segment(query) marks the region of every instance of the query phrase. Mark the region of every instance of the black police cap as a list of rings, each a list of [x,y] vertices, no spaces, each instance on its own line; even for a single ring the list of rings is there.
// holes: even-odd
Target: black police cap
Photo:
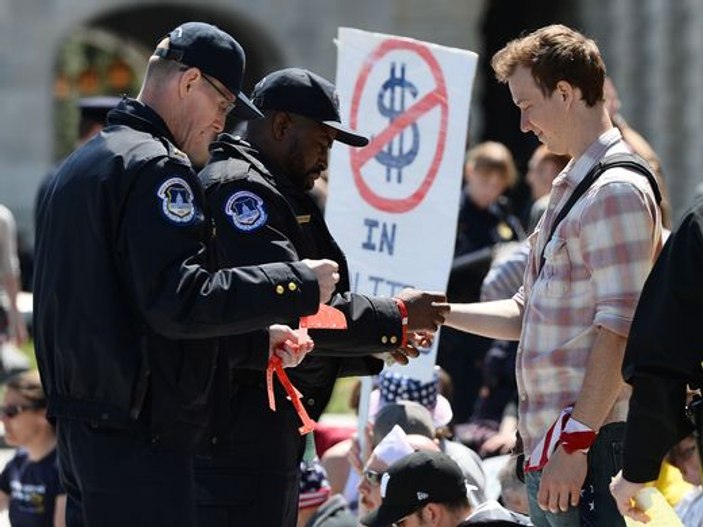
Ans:
[[[222,83],[236,98],[239,102],[235,110],[239,116],[250,119],[264,117],[261,113],[241,91],[241,87],[245,68],[245,54],[240,44],[230,35],[213,25],[200,22],[187,22],[177,27],[168,34],[168,48],[158,47],[153,54],[158,56],[200,69],[202,73],[213,77]]]
[[[288,112],[304,116],[332,128],[337,131],[335,139],[346,144],[357,147],[366,146],[369,141],[367,137],[361,135],[342,125],[339,110],[339,100],[335,87],[331,82],[316,74],[302,68],[289,68],[270,73],[255,86],[251,96],[252,101],[259,109]]]
[[[88,97],[80,98],[77,105],[80,111],[81,117],[99,123],[104,123],[108,112],[115,108],[120,103],[122,99],[121,97],[111,96],[92,96]]]

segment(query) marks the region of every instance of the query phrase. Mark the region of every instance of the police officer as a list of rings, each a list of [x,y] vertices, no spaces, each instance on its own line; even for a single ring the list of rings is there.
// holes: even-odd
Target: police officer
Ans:
[[[175,28],[158,46],[149,62],[138,99],[125,99],[110,115],[108,128],[68,157],[52,180],[46,198],[40,204],[36,245],[35,314],[37,357],[48,400],[48,416],[56,420],[61,473],[68,494],[67,519],[68,526],[192,526],[195,520],[192,453],[207,426],[217,352],[217,336],[248,331],[317,311],[318,302],[328,299],[338,277],[336,263],[329,261],[304,261],[216,271],[209,266],[207,244],[212,229],[196,174],[190,164],[205,161],[208,144],[223,127],[226,116],[235,104],[249,117],[260,114],[240,92],[244,63],[244,51],[232,37],[209,24],[190,22]],[[259,353],[267,358],[269,349],[297,335],[282,326],[273,326]],[[278,354],[290,365],[301,358],[290,345]]]
[[[111,96],[95,96],[80,98],[77,105],[79,112],[79,119],[77,133],[77,138],[73,148],[80,147],[103,129],[106,123],[107,114],[119,104],[122,98]],[[38,188],[34,205],[35,223],[39,203],[43,200],[50,185],[50,179],[57,171],[62,161],[53,167],[44,177]]]
[[[691,433],[691,425],[685,413],[687,383],[697,387],[703,386],[703,348],[701,341],[700,325],[703,318],[703,198],[699,198],[694,206],[685,214],[679,227],[669,237],[643,289],[633,321],[623,364],[623,377],[633,388],[628,415],[623,453],[623,469],[611,484],[611,490],[621,513],[644,522],[644,513],[632,505],[631,500],[646,482],[657,479],[662,461],[669,449],[684,436]]]
[[[331,258],[340,263],[341,279],[330,304],[344,312],[350,328],[346,331],[322,330],[311,331],[317,350],[290,374],[292,382],[302,393],[305,406],[313,419],[318,419],[329,400],[337,376],[378,374],[383,364],[372,353],[393,352],[399,361],[407,362],[406,354],[417,355],[405,340],[410,330],[435,330],[447,306],[433,304],[446,301],[444,295],[406,289],[395,298],[368,297],[350,292],[349,274],[344,255],[331,235],[319,209],[307,193],[328,164],[328,152],[335,140],[354,147],[364,147],[369,141],[340,124],[337,93],[332,83],[307,70],[292,68],[271,73],[256,85],[251,99],[265,115],[265,119],[248,123],[247,141],[223,133],[211,147],[212,159],[200,175],[215,222],[217,253],[223,265],[250,265],[279,260],[297,261],[303,258]],[[199,488],[199,523],[204,527],[231,525],[293,527],[296,522],[299,464],[304,441],[297,432],[300,421],[280,390],[275,414],[269,410],[263,373],[239,370],[235,374],[237,388],[224,441],[217,441],[223,447],[210,462],[201,459],[196,467],[196,481]]]

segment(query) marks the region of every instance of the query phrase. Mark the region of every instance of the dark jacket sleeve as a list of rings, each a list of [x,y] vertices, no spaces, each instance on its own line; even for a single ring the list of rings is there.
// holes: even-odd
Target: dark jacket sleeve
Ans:
[[[348,327],[347,331],[327,330],[310,330],[309,334],[316,343],[316,353],[321,355],[342,357],[353,356],[391,351],[399,346],[402,338],[400,314],[395,302],[390,298],[373,297],[347,292],[334,296],[330,304],[344,313],[346,318]]]
[[[640,483],[652,481],[657,479],[662,461],[671,447],[693,430],[685,415],[686,393],[686,383],[678,379],[664,378],[659,375],[637,374],[632,380],[634,389],[631,397],[625,436],[625,444],[623,456],[623,475],[627,480]]]
[[[699,334],[700,322],[703,318],[703,211],[703,201],[686,214],[678,230],[671,234],[645,284],[633,321],[623,364],[623,378],[633,386],[627,425],[624,453],[624,474],[627,479],[638,482],[656,479],[661,461],[668,450],[691,429],[685,418],[686,383],[700,384],[702,379],[701,362],[703,351]]]
[[[203,212],[203,198],[198,181],[189,169],[163,160],[144,170],[136,181],[127,201],[118,235],[118,261],[122,262],[124,276],[133,290],[134,300],[149,324],[156,331],[170,338],[195,338],[220,336],[245,332],[314,312],[319,302],[319,290],[314,274],[302,263],[280,263],[244,268],[228,268],[210,272],[206,268],[206,250],[203,240],[210,226]],[[181,178],[193,192],[195,212],[191,222],[179,224],[174,222],[162,211],[163,201],[157,193],[167,179]]]
[[[242,369],[247,369],[263,371],[267,368],[269,356],[269,332],[266,330],[260,330],[238,335],[227,336],[220,339],[220,349],[235,351],[235,353],[229,353],[227,360],[229,368]]]

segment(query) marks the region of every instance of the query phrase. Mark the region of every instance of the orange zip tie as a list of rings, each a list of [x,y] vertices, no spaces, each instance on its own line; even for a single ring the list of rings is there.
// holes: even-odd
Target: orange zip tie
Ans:
[[[300,400],[302,395],[293,385],[285,372],[281,359],[276,356],[272,356],[269,360],[266,373],[268,397],[269,407],[272,411],[276,411],[275,396],[273,385],[273,373],[275,372],[281,384],[285,390],[303,424],[298,429],[301,436],[313,431],[316,424],[310,417]]]
[[[275,372],[303,424],[298,430],[301,436],[313,431],[316,424],[310,417],[301,401],[302,395],[293,385],[285,372],[281,359],[275,355],[270,358],[267,366],[266,377],[269,408],[273,411],[276,411],[275,395],[273,385],[273,376]],[[344,313],[330,306],[320,304],[318,312],[314,315],[300,318],[299,344],[307,340],[307,328],[324,329],[333,329],[340,330],[347,329],[347,323]]]

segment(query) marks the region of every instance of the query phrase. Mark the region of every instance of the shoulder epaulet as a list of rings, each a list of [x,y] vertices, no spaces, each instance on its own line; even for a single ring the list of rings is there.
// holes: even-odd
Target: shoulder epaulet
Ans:
[[[163,143],[166,147],[169,159],[174,161],[177,163],[190,167],[192,166],[191,162],[187,154],[168,141],[163,141]]]
[[[207,188],[219,183],[225,183],[235,181],[250,180],[259,182],[263,179],[267,181],[272,177],[261,161],[247,151],[248,143],[242,144],[231,144],[215,149],[210,163],[201,174],[201,182]]]

